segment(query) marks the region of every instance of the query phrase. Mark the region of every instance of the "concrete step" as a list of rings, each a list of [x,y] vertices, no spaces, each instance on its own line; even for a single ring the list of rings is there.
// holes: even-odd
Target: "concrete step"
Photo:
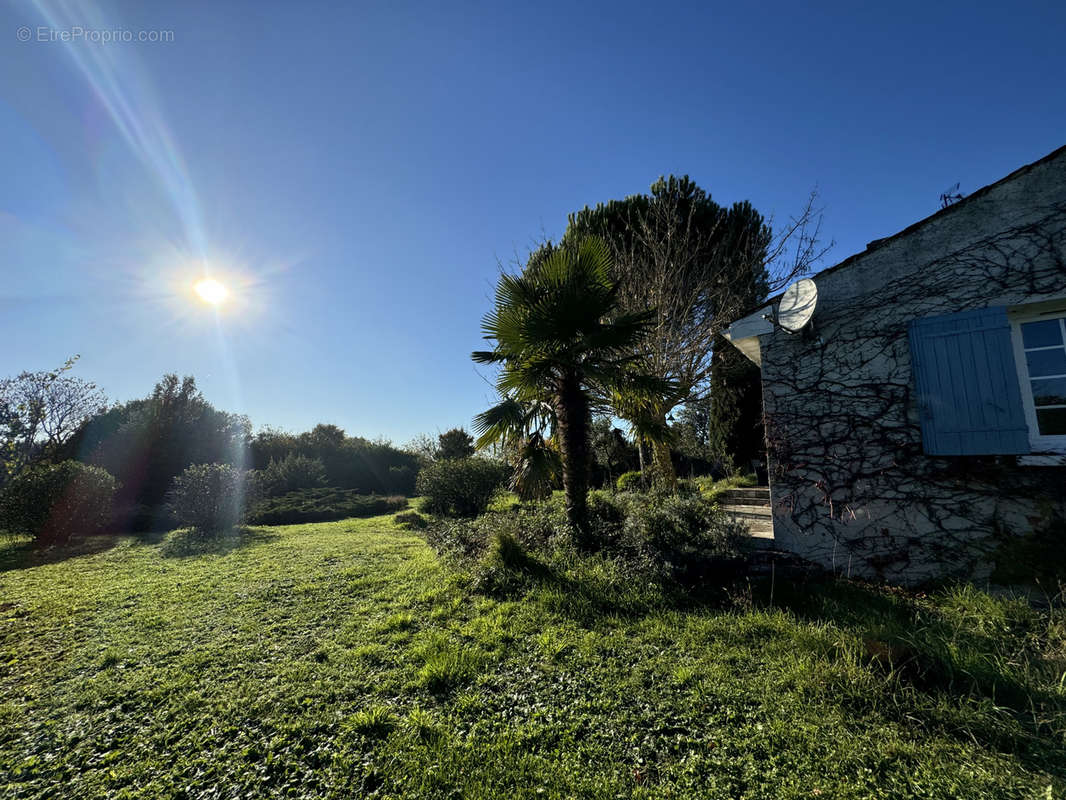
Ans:
[[[764,520],[768,522],[772,521],[772,513],[769,506],[755,505],[721,505],[720,510],[728,516],[744,520]]]
[[[727,492],[769,495],[769,486],[756,486],[754,487],[733,487],[723,490]]]
[[[775,542],[773,532],[772,525],[757,523],[753,523],[748,528],[748,537],[743,543],[746,548],[753,549],[768,549],[773,548]]]
[[[728,489],[719,496],[719,502],[724,505],[729,504],[769,505],[770,501],[769,489],[765,487],[753,487],[753,488]]]
[[[771,524],[751,523],[746,525],[749,535],[762,538],[773,538],[773,528]]]
[[[737,498],[739,499],[724,501],[719,499],[718,504],[719,508],[726,510],[737,508],[748,509],[764,509],[767,514],[771,513],[770,509],[771,507],[769,501],[762,501],[756,498]]]

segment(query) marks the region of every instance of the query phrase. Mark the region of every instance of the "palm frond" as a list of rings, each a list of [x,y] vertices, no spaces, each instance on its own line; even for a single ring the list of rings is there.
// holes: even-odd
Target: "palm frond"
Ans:
[[[478,415],[473,419],[472,428],[477,437],[474,447],[481,449],[498,442],[506,442],[524,436],[526,432],[526,412],[522,404],[510,397],[505,397],[501,402]]]
[[[550,496],[556,481],[562,470],[561,458],[557,450],[538,433],[534,433],[523,442],[516,458],[515,471],[510,483],[510,487],[523,501],[544,499]]]
[[[506,355],[498,351],[495,350],[491,351],[475,351],[471,353],[471,358],[475,363],[486,364],[501,363],[506,361]]]
[[[586,334],[584,345],[585,349],[591,352],[635,352],[646,335],[654,319],[654,311],[647,311],[638,313],[626,314],[598,327]]]

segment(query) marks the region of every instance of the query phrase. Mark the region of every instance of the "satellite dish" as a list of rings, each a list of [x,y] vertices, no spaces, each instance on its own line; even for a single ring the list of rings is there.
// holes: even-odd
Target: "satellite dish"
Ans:
[[[778,304],[776,316],[776,323],[787,332],[796,333],[803,329],[811,320],[817,303],[818,291],[814,281],[810,279],[802,279],[788,287],[783,294]]]

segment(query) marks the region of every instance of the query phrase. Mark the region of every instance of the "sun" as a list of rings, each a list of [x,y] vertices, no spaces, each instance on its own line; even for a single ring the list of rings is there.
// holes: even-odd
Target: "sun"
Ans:
[[[194,289],[199,297],[205,302],[211,305],[218,305],[224,301],[229,295],[228,289],[221,283],[211,278],[207,278],[199,281],[194,285]]]

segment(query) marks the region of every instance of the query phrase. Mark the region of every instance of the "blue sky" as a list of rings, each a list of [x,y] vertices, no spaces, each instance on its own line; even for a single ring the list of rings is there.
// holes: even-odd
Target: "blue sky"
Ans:
[[[937,210],[939,194],[956,182],[970,192],[1066,143],[1063,46],[1064,4],[745,4],[485,4],[54,3],[19,0],[0,10],[0,338],[0,375],[53,367],[78,352],[77,374],[96,381],[117,401],[146,395],[164,371],[192,375],[215,406],[249,414],[255,424],[301,430],[327,420],[354,434],[406,439],[464,424],[492,401],[492,390],[469,360],[499,269],[545,236],[558,237],[571,210],[646,189],[659,174],[688,173],[722,204],[748,198],[765,214],[787,219],[817,185],[825,209],[824,232],[837,242],[825,267]],[[190,285],[206,271],[231,285],[231,301],[218,314],[194,300]],[[100,41],[112,37],[164,30],[172,42]],[[50,41],[79,26],[79,41]]]

